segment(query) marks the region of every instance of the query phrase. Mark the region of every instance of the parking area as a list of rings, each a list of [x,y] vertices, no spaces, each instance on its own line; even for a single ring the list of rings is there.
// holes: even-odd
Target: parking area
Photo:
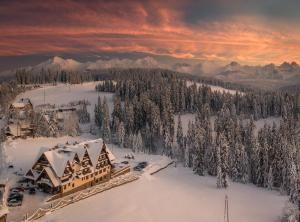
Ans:
[[[125,165],[130,165],[133,171],[140,172],[144,170],[148,165],[148,163],[149,162],[140,160],[140,158],[136,158],[135,155],[136,154],[131,153],[125,154],[123,158],[120,158],[120,163],[118,163],[120,166]]]
[[[8,218],[7,216],[7,221],[20,221],[21,218],[24,218],[25,214],[34,212],[38,208],[39,208],[46,199],[50,196],[40,191],[30,184],[23,180],[22,172],[19,169],[11,168],[9,170],[9,175],[10,175],[8,183],[9,184],[6,199],[3,201],[6,201],[9,211]]]

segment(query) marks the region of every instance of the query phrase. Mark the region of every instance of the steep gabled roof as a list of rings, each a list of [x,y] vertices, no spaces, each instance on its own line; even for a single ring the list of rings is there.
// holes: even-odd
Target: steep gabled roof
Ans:
[[[50,167],[45,167],[42,172],[41,175],[43,172],[47,174],[47,175],[54,187],[58,187],[60,184],[60,183],[59,179],[58,179],[53,171]]]
[[[103,140],[101,139],[99,140],[95,140],[88,143],[86,143],[86,148],[88,153],[93,166],[95,168],[100,154],[103,146]]]
[[[45,156],[53,170],[53,173],[59,178],[63,176],[66,167],[69,162],[70,166],[77,155],[81,162],[86,152],[92,164],[93,169],[95,169],[100,154],[102,150],[106,148],[106,152],[111,163],[115,158],[111,152],[104,144],[102,139],[88,141],[73,145],[65,145],[67,146],[62,145],[50,150],[48,150],[39,155],[38,159],[43,155]],[[41,149],[40,153],[43,150]]]
[[[44,153],[49,162],[53,169],[56,175],[59,177],[63,176],[64,171],[66,167],[68,161],[72,161],[76,153],[65,150],[62,148],[60,149],[59,149],[47,151]]]
[[[23,177],[33,180],[35,180],[39,177],[40,173],[38,173],[38,172],[31,169],[25,174],[25,176]]]
[[[26,98],[22,98],[17,102],[15,102],[11,104],[11,107],[20,108],[24,108],[25,106],[30,104],[31,106],[32,104],[30,100],[31,99]]]

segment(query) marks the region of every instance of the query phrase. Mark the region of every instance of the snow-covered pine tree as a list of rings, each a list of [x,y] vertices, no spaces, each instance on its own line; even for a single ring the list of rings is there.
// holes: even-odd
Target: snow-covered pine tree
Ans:
[[[112,115],[111,114],[112,120],[112,131],[114,134],[117,130],[118,126],[118,122],[122,121],[123,119],[123,114],[121,106],[121,98],[119,96],[115,95],[114,98],[114,103]]]
[[[225,136],[222,133],[219,135],[218,142],[217,154],[219,149],[220,151],[220,156],[219,160],[217,160],[217,174],[218,180],[217,184],[219,188],[227,188],[229,185],[229,175],[228,177],[229,169],[229,146]],[[217,155],[217,159],[218,159],[218,153]]]
[[[181,115],[178,115],[177,134],[176,132],[177,145],[178,147],[177,157],[179,160],[183,160],[184,158],[184,138],[182,124],[181,119]]]
[[[200,118],[197,118],[195,124],[195,137],[193,155],[192,153],[193,159],[193,169],[196,174],[203,176],[205,172],[205,165],[204,161],[205,155],[205,131],[202,127],[201,120]]]
[[[95,123],[98,128],[101,129],[102,127],[103,112],[102,107],[101,97],[99,95],[98,99],[97,104],[95,104],[94,112],[95,114]]]
[[[187,134],[186,138],[186,142],[185,163],[188,163],[188,166],[186,167],[192,167],[192,155],[194,151],[195,143],[195,130],[194,123],[193,123],[189,121],[188,126]]]
[[[139,134],[135,134],[133,140],[133,151],[135,152],[139,152],[143,150],[143,140],[140,132],[137,133]]]
[[[289,189],[290,200],[294,203],[298,203],[296,202],[299,201],[299,175],[297,171],[296,166],[294,162],[295,161],[291,161],[289,169],[288,174],[290,184]]]
[[[85,101],[82,105],[82,106],[78,111],[77,109],[77,114],[79,119],[79,123],[89,123],[90,121],[90,114],[87,110],[87,104]]]
[[[240,136],[236,138],[235,149],[235,156],[230,158],[234,159],[234,163],[232,171],[232,179],[239,182],[246,183],[249,181],[249,162],[248,155],[245,149],[245,147],[242,143]]]
[[[272,190],[273,189],[274,181],[273,176],[273,172],[272,165],[269,169],[268,178],[268,186],[267,186],[269,190]]]
[[[102,121],[102,130],[103,140],[107,143],[109,143],[111,139],[110,123],[109,114],[109,109],[106,97],[104,97],[104,99],[102,107],[103,112]]]
[[[124,146],[124,142],[125,132],[124,124],[123,122],[119,122],[117,129],[117,140],[118,144],[122,147]]]
[[[217,181],[217,188],[222,188],[223,186],[222,180],[223,176],[221,165],[222,163],[221,164],[221,159],[220,144],[217,144],[216,147],[216,165]]]

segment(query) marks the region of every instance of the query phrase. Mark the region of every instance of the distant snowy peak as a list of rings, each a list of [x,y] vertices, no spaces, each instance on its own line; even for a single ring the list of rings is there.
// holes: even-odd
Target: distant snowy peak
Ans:
[[[137,60],[125,59],[117,59],[105,60],[101,60],[101,59],[94,62],[90,62],[86,63],[86,69],[91,70],[107,69],[112,68],[167,68],[166,66],[158,62],[158,61],[151,57],[144,57],[146,58],[135,59]]]
[[[47,70],[56,71],[66,70],[64,71],[77,71],[92,70],[96,70],[114,68],[169,68],[168,66],[160,63],[152,57],[147,57],[134,60],[130,59],[120,59],[102,60],[100,59],[93,62],[88,62],[82,63],[77,61],[73,59],[65,59],[61,57],[56,56],[52,58],[35,66],[25,68],[28,70],[35,71]]]
[[[76,71],[83,68],[83,64],[75,60],[71,59],[64,59],[60,57],[56,56],[52,58],[33,67],[32,68],[33,70],[37,70],[38,71],[42,69],[47,70],[59,71],[63,70],[70,71]]]
[[[290,63],[286,62],[285,62],[278,66],[274,64],[269,64],[262,66],[249,66],[245,65],[245,66],[239,64],[235,62],[233,62],[219,69],[218,73],[216,73],[216,76],[220,78],[234,79],[239,78],[252,78],[257,79],[255,78],[266,79],[283,79],[300,78],[300,66],[295,62]]]

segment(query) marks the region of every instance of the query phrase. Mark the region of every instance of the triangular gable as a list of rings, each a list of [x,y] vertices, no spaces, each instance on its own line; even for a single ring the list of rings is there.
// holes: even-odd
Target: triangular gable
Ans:
[[[35,180],[38,178],[39,174],[38,172],[33,172],[33,170],[31,169],[29,170],[28,170],[24,177],[28,179]]]
[[[37,182],[41,177],[45,176],[44,177],[49,180],[53,187],[56,187],[60,185],[60,181],[59,180],[55,175],[53,171],[50,167],[45,167],[39,176],[38,175]]]
[[[72,164],[76,163],[80,163],[80,160],[77,153],[75,153],[74,160],[73,158]]]
[[[66,166],[69,161],[73,159],[75,154],[72,152],[67,151],[63,149],[59,150],[49,151],[45,152],[45,154],[49,162],[56,175],[59,177],[63,176]],[[66,154],[65,151],[69,154],[68,155],[64,155]]]
[[[50,163],[45,154],[44,153],[42,154],[41,155],[37,160],[33,166],[32,169],[36,169],[35,168],[38,163],[43,161],[50,165]]]
[[[67,169],[69,167],[71,171],[72,171],[72,170],[71,166],[70,161],[68,161],[65,167],[63,175],[64,176],[68,174]]]
[[[31,169],[24,175],[28,177],[33,177],[34,179],[34,175]]]
[[[103,144],[100,154],[98,157],[98,162],[101,162],[101,155],[105,154],[106,158],[109,162],[110,165],[112,165],[112,160],[114,160],[110,158],[110,155],[107,148],[105,144]]]
[[[93,166],[91,165],[93,165],[88,152],[86,149],[85,152],[83,156],[83,160],[85,158],[87,158],[89,162],[89,165]]]

